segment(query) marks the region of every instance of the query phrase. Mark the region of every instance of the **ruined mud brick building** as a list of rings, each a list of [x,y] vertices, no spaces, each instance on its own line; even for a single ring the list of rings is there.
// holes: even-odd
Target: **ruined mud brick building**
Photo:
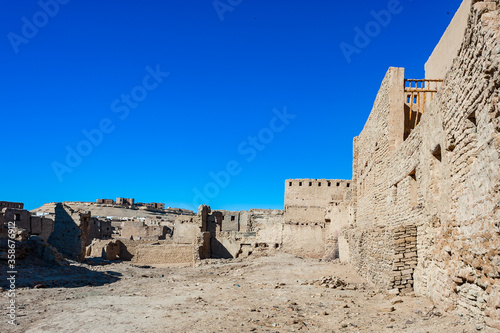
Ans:
[[[210,257],[210,244],[209,233],[203,232],[204,228],[201,211],[196,215],[179,215],[172,227],[173,231],[163,223],[172,223],[170,222],[155,220],[153,225],[145,225],[145,219],[132,219],[124,221],[112,221],[113,225],[120,231],[112,235],[112,239],[106,240],[95,238],[85,246],[85,257],[102,257],[109,260],[121,259],[140,264],[183,264],[194,265],[197,261]]]
[[[165,208],[165,204],[163,203],[157,203],[153,202],[151,203],[138,203],[135,205],[142,206],[143,206],[147,208],[155,209],[160,210],[164,210]]]
[[[121,227],[120,238],[130,239],[135,240],[158,240],[165,239],[168,232],[168,227],[159,225],[157,226],[146,225],[143,221],[125,221],[121,223]]]
[[[268,252],[282,249],[282,236],[283,214],[283,210],[257,209],[252,209],[248,211],[214,211],[208,214],[205,230],[210,234],[209,242],[210,256],[214,258],[232,258],[248,256],[258,252]],[[209,211],[211,207],[205,206]]]
[[[339,257],[339,233],[342,227],[348,224],[351,214],[350,206],[352,194],[351,181],[334,179],[287,179],[285,183],[285,196],[284,203],[285,207],[283,229],[283,249],[287,252],[313,258],[333,259]]]
[[[134,207],[135,205],[135,199],[131,198],[124,198],[118,197],[116,200],[116,204],[118,205],[125,206]]]
[[[115,204],[115,201],[112,199],[96,199],[96,203],[98,204],[113,205]]]
[[[376,285],[397,293],[414,292],[418,295],[428,296],[441,308],[456,309],[460,312],[485,321],[487,325],[500,329],[500,56],[500,1],[483,1],[465,0],[425,65],[425,79],[415,80],[405,79],[404,68],[390,68],[383,80],[369,117],[360,135],[354,139],[353,150],[352,210],[353,218],[341,233],[345,248],[340,247],[340,256],[351,263],[363,276]]]
[[[60,253],[70,258],[81,260],[85,259],[86,247],[95,239],[110,239],[112,235],[112,229],[111,222],[93,217],[90,211],[75,210],[65,203],[51,203],[45,205],[45,216],[54,219],[54,224],[53,231],[47,241],[51,245],[55,247]]]
[[[20,209],[24,209],[24,204],[22,203],[14,202],[0,201],[0,210],[4,208],[11,208]]]
[[[111,199],[96,199],[96,204],[105,205],[113,205],[126,207],[143,209],[160,210],[165,210],[165,204],[163,203],[152,202],[150,203],[135,202],[135,199],[131,198],[124,198],[118,197],[115,201]]]
[[[2,229],[0,233],[3,236],[7,236],[8,222],[14,222],[16,227],[26,230],[27,234],[39,236],[42,240],[47,241],[54,228],[54,220],[43,216],[35,216],[27,210],[23,210],[24,204],[20,203],[1,201],[0,204],[0,225]]]
[[[154,210],[149,214],[139,211],[136,206],[120,206],[113,204],[109,205],[89,202],[63,202],[61,203],[48,203],[34,210],[38,214],[42,214],[47,217],[52,217],[55,221],[54,231],[48,240],[49,244],[53,246],[61,253],[68,258],[82,261],[89,257],[103,257],[110,260],[119,259],[145,264],[194,263],[195,257],[195,251],[201,231],[201,220],[192,211],[181,209]],[[173,229],[177,219],[177,223],[186,222],[186,224],[179,227],[178,232],[173,236]],[[109,216],[110,213],[118,216]]]

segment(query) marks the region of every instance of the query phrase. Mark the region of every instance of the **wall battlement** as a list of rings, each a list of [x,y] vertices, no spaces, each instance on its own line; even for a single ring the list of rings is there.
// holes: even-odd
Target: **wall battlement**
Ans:
[[[287,179],[285,182],[285,212],[289,207],[296,206],[325,207],[332,204],[346,200],[347,197],[351,191],[351,180],[327,179]]]

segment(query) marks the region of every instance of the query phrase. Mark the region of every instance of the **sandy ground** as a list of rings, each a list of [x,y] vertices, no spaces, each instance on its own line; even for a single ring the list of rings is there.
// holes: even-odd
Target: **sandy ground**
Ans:
[[[18,284],[28,286],[17,289],[17,326],[8,325],[6,316],[0,321],[0,332],[234,332],[477,332],[480,327],[464,318],[451,314],[439,314],[428,299],[416,297],[394,297],[371,288],[348,265],[301,258],[283,254],[274,256],[248,259],[210,260],[197,267],[139,267],[126,262],[91,266],[87,265],[71,266],[59,269],[30,267],[19,270]],[[330,288],[320,285],[317,281],[330,276],[337,277],[349,283],[341,288]],[[3,290],[0,298],[7,304],[7,291]]]

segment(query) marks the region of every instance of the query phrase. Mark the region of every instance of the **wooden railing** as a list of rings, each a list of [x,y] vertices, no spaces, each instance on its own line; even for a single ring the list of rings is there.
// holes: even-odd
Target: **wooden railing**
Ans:
[[[432,102],[434,96],[438,91],[442,84],[443,80],[437,79],[405,79],[404,83],[405,103],[405,139],[409,134],[418,124],[422,115],[425,111],[426,107]]]

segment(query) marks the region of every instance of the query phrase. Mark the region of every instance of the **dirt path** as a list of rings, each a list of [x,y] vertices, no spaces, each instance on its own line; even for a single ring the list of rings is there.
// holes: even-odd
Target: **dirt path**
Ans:
[[[424,298],[412,297],[391,297],[368,287],[364,287],[366,282],[345,265],[306,259],[282,254],[276,256],[241,260],[208,261],[198,267],[174,267],[142,268],[126,263],[118,263],[105,266],[93,266],[92,270],[118,277],[117,282],[72,288],[18,289],[18,327],[7,324],[6,316],[0,323],[0,332],[185,332],[405,332],[477,332],[475,325],[462,318],[452,315],[443,316],[433,310],[432,302]],[[350,283],[342,289],[328,288],[313,282],[329,276],[334,276]],[[1,299],[7,300],[5,290]],[[335,281],[325,280],[333,286]]]

